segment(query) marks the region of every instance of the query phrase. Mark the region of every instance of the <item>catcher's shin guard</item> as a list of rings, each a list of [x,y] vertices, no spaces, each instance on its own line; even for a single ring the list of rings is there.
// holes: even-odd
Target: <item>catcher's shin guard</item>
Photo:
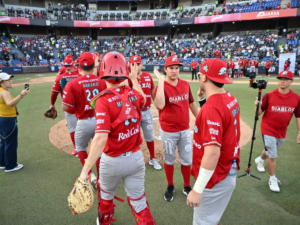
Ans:
[[[138,213],[136,212],[134,208],[131,204],[130,201],[138,201],[145,197],[145,193],[144,195],[137,199],[133,199],[127,196],[127,201],[132,210],[132,212],[135,218],[136,224],[137,225],[156,225],[154,218],[152,216],[148,202],[146,200],[147,206],[144,210],[143,210]]]
[[[101,225],[111,225],[111,222],[113,222],[117,220],[113,219],[114,211],[115,204],[113,204],[113,200],[103,200],[103,199],[99,202],[98,203],[98,224]]]

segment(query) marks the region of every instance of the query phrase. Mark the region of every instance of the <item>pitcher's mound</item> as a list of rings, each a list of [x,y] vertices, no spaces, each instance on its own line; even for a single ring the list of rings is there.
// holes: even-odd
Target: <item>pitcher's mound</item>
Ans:
[[[50,129],[49,138],[50,142],[56,147],[60,150],[70,154],[74,147],[71,141],[66,124],[66,119],[60,121],[56,124]],[[162,143],[160,137],[159,130],[160,126],[158,118],[158,111],[153,105],[151,106],[154,123],[155,149],[157,161],[161,164],[163,164],[163,148]],[[247,144],[250,140],[252,135],[252,130],[245,122],[241,120],[241,133],[240,146],[241,148]],[[145,141],[143,141],[141,147],[146,163],[148,163],[150,155]],[[190,111],[190,126],[191,132],[194,128],[195,118]],[[178,153],[176,151],[176,163],[179,163]],[[143,137],[143,133],[141,128],[142,137]],[[191,134],[192,136],[192,131]]]

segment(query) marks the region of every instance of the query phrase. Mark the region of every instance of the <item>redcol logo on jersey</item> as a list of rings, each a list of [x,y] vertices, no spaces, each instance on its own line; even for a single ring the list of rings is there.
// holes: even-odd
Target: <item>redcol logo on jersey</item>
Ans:
[[[140,128],[138,124],[137,128],[132,128],[131,130],[127,130],[127,133],[123,134],[125,133],[119,133],[118,141],[127,139],[128,138],[134,135],[139,133]]]
[[[201,145],[199,144],[194,140],[193,139],[193,144],[196,148],[201,149]]]
[[[189,94],[181,94],[183,95],[179,95],[174,97],[170,97],[169,100],[170,103],[178,103],[182,101],[187,100],[189,98]]]
[[[218,135],[219,134],[219,130],[216,130],[212,128],[210,128],[209,131],[211,135]]]
[[[280,113],[293,113],[295,109],[295,108],[284,106],[272,106],[272,111]]]
[[[220,126],[220,122],[215,122],[208,120],[207,121],[208,126],[209,125]]]

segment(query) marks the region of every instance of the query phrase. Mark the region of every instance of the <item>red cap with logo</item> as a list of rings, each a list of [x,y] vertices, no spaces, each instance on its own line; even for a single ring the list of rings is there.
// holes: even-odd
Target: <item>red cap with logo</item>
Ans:
[[[93,65],[94,63],[95,58],[94,58],[93,54],[92,54],[88,52],[85,52],[81,54],[79,60],[80,65],[84,67],[87,67]]]
[[[70,67],[74,65],[73,62],[72,58],[65,58],[64,62],[63,60],[63,65],[67,67]]]
[[[142,63],[141,57],[136,55],[135,55],[133,56],[132,56],[129,62],[132,63]]]
[[[165,62],[165,67],[171,66],[173,65],[177,65],[182,66],[182,64],[180,62],[179,58],[176,57],[178,56],[171,56],[173,57],[168,57]]]
[[[73,56],[69,54],[68,55],[67,54],[65,58],[72,58],[73,60]]]
[[[278,78],[282,78],[280,77],[287,78],[293,81],[294,75],[291,71],[285,70],[287,71],[284,71],[280,72],[279,76],[276,77]]]
[[[79,63],[79,58],[75,59],[75,65],[78,65]]]
[[[227,66],[226,62],[216,58],[217,59],[210,59],[204,62],[203,63],[200,68],[200,73],[205,75],[210,79],[215,82],[225,84],[229,84],[233,83],[231,79],[227,77]]]

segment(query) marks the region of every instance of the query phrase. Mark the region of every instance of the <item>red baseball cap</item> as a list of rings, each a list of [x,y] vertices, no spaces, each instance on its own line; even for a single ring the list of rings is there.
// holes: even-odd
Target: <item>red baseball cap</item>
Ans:
[[[93,55],[95,56],[99,56],[99,53],[98,52],[94,52]]]
[[[165,62],[165,67],[171,66],[173,65],[177,65],[182,66],[182,64],[180,62],[179,58],[176,57],[178,56],[171,56],[173,57],[168,57]]]
[[[227,76],[227,66],[226,62],[216,58],[217,59],[210,59],[204,62],[200,68],[200,73],[205,75],[210,79],[215,82],[225,84],[230,84],[234,82],[229,78]]]
[[[141,57],[136,55],[135,55],[133,56],[132,56],[129,62],[132,63],[142,63]]]
[[[79,60],[80,65],[86,67],[90,66],[94,64],[95,59],[93,55],[94,54],[92,54],[88,52],[85,52],[81,54]]]
[[[76,65],[79,64],[79,58],[77,58],[76,60],[75,58],[75,63]]]
[[[291,71],[285,70],[287,71],[284,71],[280,72],[279,76],[276,77],[278,78],[282,78],[280,77],[287,78],[293,81],[294,75]]]
[[[72,58],[65,58],[64,62],[63,60],[63,65],[69,67],[74,65],[73,62]]]
[[[73,60],[73,56],[69,54],[68,55],[67,54],[65,58],[72,58]]]

